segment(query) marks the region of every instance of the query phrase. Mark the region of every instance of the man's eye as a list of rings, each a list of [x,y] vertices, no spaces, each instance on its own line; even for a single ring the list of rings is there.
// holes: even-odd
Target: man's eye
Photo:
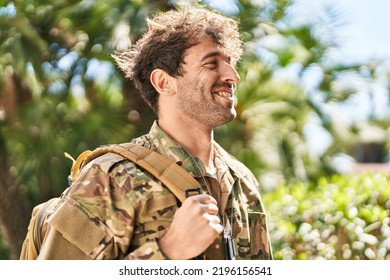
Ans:
[[[210,61],[205,64],[211,67],[213,67],[217,66],[217,61]]]

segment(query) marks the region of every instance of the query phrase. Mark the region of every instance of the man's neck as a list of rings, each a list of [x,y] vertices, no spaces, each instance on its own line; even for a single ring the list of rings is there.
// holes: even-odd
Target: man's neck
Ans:
[[[209,169],[214,167],[213,158],[214,157],[213,150],[213,130],[209,128],[202,126],[187,123],[183,121],[176,121],[164,119],[160,119],[158,123],[161,129],[162,129],[179,144],[185,148],[192,156],[197,157],[203,161]]]

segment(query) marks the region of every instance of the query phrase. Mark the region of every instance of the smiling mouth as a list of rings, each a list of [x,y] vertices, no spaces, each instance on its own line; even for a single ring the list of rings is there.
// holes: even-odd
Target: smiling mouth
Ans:
[[[232,99],[233,95],[233,93],[228,91],[217,91],[219,92],[214,92],[214,94],[215,94],[222,97],[229,99]]]

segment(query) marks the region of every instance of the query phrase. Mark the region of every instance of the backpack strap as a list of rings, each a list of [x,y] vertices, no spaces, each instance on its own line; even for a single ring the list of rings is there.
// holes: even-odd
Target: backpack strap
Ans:
[[[124,144],[116,144],[99,147],[92,151],[84,151],[75,161],[70,157],[73,161],[71,176],[72,183],[76,179],[80,171],[92,160],[106,153],[114,153],[123,157],[124,158],[129,160],[147,171],[164,184],[177,198],[181,203],[189,196],[202,193],[202,190],[198,182],[185,170],[169,158],[149,149],[139,145],[130,143]],[[65,154],[66,155],[69,159],[69,155]]]

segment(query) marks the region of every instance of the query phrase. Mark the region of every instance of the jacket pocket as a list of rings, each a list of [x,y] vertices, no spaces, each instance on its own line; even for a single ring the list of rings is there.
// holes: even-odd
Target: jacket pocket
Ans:
[[[248,215],[250,234],[251,259],[272,259],[272,255],[269,238],[265,213],[249,211]]]

